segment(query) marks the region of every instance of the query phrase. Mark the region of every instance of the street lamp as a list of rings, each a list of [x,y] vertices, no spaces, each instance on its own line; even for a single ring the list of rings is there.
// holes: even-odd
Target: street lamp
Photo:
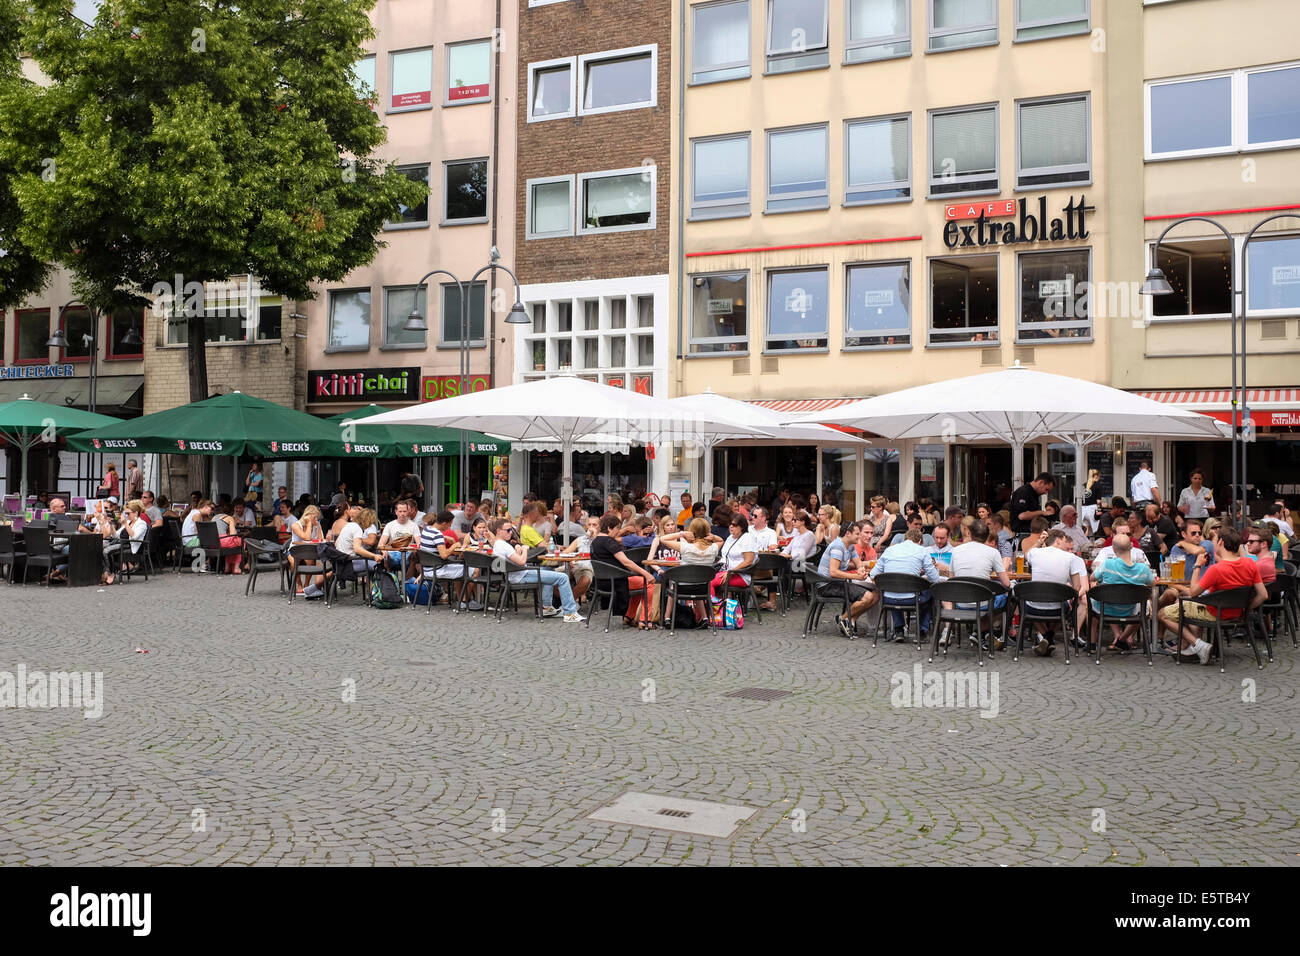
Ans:
[[[516,299],[504,321],[508,324],[529,324],[531,320],[521,300],[519,281],[510,269],[498,263],[500,254],[494,245],[490,251],[490,263],[476,272],[468,283],[464,283],[451,272],[441,269],[430,270],[416,284],[415,303],[403,327],[408,332],[428,332],[428,327],[424,317],[418,309],[418,293],[430,277],[437,274],[446,276],[457,285],[460,295],[461,316],[460,331],[460,395],[469,394],[469,325],[470,305],[467,292],[484,272],[501,270],[511,277],[515,285]],[[459,459],[460,483],[459,494],[462,506],[468,501],[468,478],[469,458],[468,445],[462,428]],[[429,297],[426,291],[426,303]]]
[[[91,305],[87,309],[91,318],[91,332],[83,336],[83,340],[89,348],[89,385],[87,411],[96,413],[96,383],[98,331],[99,314]],[[64,312],[78,301],[74,299],[60,307],[58,314],[58,327],[46,344],[50,347],[65,350],[71,347],[63,327]]]
[[[1165,228],[1155,242],[1152,252],[1152,267],[1138,291],[1144,295],[1166,295],[1174,292],[1163,272],[1157,265],[1160,246],[1166,235],[1174,228],[1188,222],[1205,222],[1219,229],[1228,241],[1230,264],[1232,385],[1231,395],[1232,437],[1232,493],[1234,513],[1233,525],[1240,530],[1249,518],[1246,507],[1247,481],[1247,443],[1241,433],[1241,425],[1250,421],[1246,398],[1246,314],[1249,306],[1246,294],[1248,283],[1246,259],[1249,244],[1263,225],[1278,219],[1300,217],[1289,212],[1266,217],[1249,230],[1241,244],[1240,261],[1230,231],[1216,220],[1205,216],[1190,216],[1177,219]],[[1237,326],[1240,319],[1240,383],[1238,379]]]

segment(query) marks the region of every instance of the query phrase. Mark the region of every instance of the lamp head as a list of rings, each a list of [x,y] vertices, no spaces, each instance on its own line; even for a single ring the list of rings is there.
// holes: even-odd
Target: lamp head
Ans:
[[[1173,290],[1161,269],[1153,267],[1142,284],[1139,291],[1142,295],[1163,295],[1172,294]]]
[[[427,332],[428,328],[424,318],[418,309],[413,309],[404,325],[404,330],[412,332]]]
[[[508,324],[531,324],[531,319],[524,305],[519,300],[512,307],[504,321]]]

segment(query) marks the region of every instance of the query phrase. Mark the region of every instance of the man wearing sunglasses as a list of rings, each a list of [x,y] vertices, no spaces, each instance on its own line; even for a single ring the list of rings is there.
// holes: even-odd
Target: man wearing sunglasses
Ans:
[[[1245,541],[1247,556],[1257,564],[1262,582],[1266,585],[1276,580],[1276,572],[1275,556],[1271,549],[1273,538],[1273,533],[1267,525],[1257,524],[1248,528]]]
[[[562,613],[565,623],[581,623],[584,619],[579,613],[568,577],[564,573],[549,569],[527,568],[526,551],[515,536],[515,522],[505,518],[493,518],[487,526],[494,537],[492,556],[503,559],[510,566],[518,566],[518,570],[508,570],[509,580],[511,584],[522,584],[536,579],[536,575],[540,574],[542,617],[552,617]],[[562,608],[558,610],[551,605],[555,589],[559,590]]]

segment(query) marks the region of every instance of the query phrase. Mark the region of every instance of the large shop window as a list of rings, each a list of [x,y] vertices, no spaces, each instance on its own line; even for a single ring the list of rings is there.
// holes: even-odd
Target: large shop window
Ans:
[[[845,62],[860,62],[911,55],[910,23],[910,0],[848,0]]]
[[[597,173],[581,174],[578,179],[582,206],[579,223],[579,234],[655,229],[656,167],[651,165],[637,168]]]
[[[769,73],[788,72],[823,67],[829,65],[828,32],[828,0],[768,0],[767,69]]]
[[[902,261],[847,266],[844,349],[909,346],[911,327],[910,262]]]
[[[330,291],[329,350],[368,350],[370,346],[370,320],[371,294],[369,290]]]
[[[808,349],[826,349],[828,340],[829,290],[829,269],[823,267],[797,270],[776,270],[768,273],[768,319],[765,346],[766,351],[798,351]]]
[[[1086,249],[1019,254],[1018,259],[1020,274],[1020,301],[1017,326],[1017,340],[1038,343],[1048,340],[1076,340],[1092,336],[1090,289],[1090,251]]]
[[[931,259],[930,264],[930,293],[931,311],[929,341],[930,345],[987,343],[999,341],[998,314],[998,257],[993,255]]]
[[[692,83],[696,84],[750,77],[750,43],[749,0],[729,0],[725,2],[692,6],[693,38]]]
[[[929,0],[929,50],[933,52],[996,43],[998,37],[997,0]]]
[[[485,39],[447,45],[447,89],[445,105],[455,106],[489,101],[491,97],[492,45],[490,40]]]
[[[392,53],[390,59],[391,67],[389,112],[424,109],[432,109],[432,48]]]
[[[251,302],[247,276],[221,282],[205,283],[203,300],[205,342],[210,343],[248,343],[280,339],[282,300],[280,296],[264,295]],[[183,309],[193,305],[185,300],[174,305],[168,298],[157,303],[166,317],[166,345],[182,345],[188,343],[190,318],[185,315],[174,315],[173,308]]]
[[[846,183],[845,204],[850,205],[902,201],[909,200],[912,194],[911,183],[910,116],[901,116],[849,121],[846,125],[845,145],[846,153]]]
[[[406,330],[404,326],[413,310],[417,310],[427,317],[426,292],[424,287],[405,286],[384,288],[385,304],[383,348],[424,348],[427,344],[427,332],[415,332]]]
[[[576,59],[571,57],[531,64],[529,70],[528,102],[529,106],[528,121],[535,122],[575,116]]]
[[[823,125],[813,127],[768,131],[768,192],[766,209],[769,213],[828,208],[829,204],[828,193],[828,127]]]
[[[486,158],[473,160],[449,162],[444,164],[444,212],[442,225],[478,223],[488,221],[488,162]]]
[[[1272,238],[1254,238],[1246,247],[1247,309],[1250,314],[1290,315],[1300,311],[1300,235]]]
[[[1172,289],[1172,294],[1151,296],[1148,304],[1154,318],[1181,317],[1226,318],[1232,315],[1231,271],[1233,250],[1226,238],[1202,240],[1175,240],[1162,243],[1155,264],[1164,274]]]
[[[574,231],[574,219],[573,190],[575,177],[570,175],[529,180],[527,184],[526,211],[527,220],[526,239],[536,239],[572,236]]]
[[[937,196],[999,191],[998,163],[998,107],[993,105],[934,112],[930,113],[930,195]]]
[[[690,350],[692,354],[748,352],[749,331],[747,319],[748,272],[696,275],[691,277],[692,298],[691,303]]]
[[[61,317],[61,325],[69,345],[61,351],[63,360],[71,362],[88,361],[91,350],[91,341],[93,337],[93,323],[90,310],[83,306],[73,306],[64,310]]]
[[[461,326],[462,320],[460,287],[453,283],[446,283],[441,286],[442,301],[440,345],[460,347],[461,343]],[[485,345],[485,333],[486,282],[474,282],[469,291],[469,347],[481,347]]]
[[[1085,94],[1079,96],[1017,103],[1018,147],[1017,186],[1023,188],[1085,184],[1091,180],[1089,137],[1090,120],[1089,97]]]
[[[750,215],[749,182],[750,140],[748,134],[692,141],[692,194],[691,217],[696,220]]]
[[[1090,0],[1016,0],[1016,41],[1038,40],[1090,32]]]
[[[135,345],[126,345],[122,341],[133,328],[139,336],[143,334],[143,315],[139,311],[124,309],[105,319],[109,330],[109,340],[107,344],[107,354],[108,358],[135,359],[141,358],[143,354],[143,342]],[[277,314],[277,323],[276,338],[279,337]]]
[[[582,90],[580,100],[580,113],[585,115],[656,106],[657,100],[657,46],[642,47],[585,55],[578,59]]]
[[[1241,70],[1230,73],[1148,82],[1146,89],[1146,158],[1157,159],[1300,146],[1300,63],[1281,66]]]
[[[397,216],[386,225],[388,229],[397,229],[407,227],[423,227],[429,225],[428,208],[429,164],[399,166],[397,170],[409,180],[424,185],[427,191],[423,199],[411,206],[399,205]]]
[[[15,362],[20,363],[48,363],[50,351],[47,343],[51,335],[49,309],[21,309],[16,311],[15,342]]]

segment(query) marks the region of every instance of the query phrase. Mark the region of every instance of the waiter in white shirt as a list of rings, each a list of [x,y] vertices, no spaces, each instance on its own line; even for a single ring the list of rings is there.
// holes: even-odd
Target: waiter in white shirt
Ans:
[[[1186,517],[1205,518],[1209,517],[1208,510],[1216,508],[1212,494],[1212,489],[1203,487],[1204,474],[1201,469],[1194,469],[1191,473],[1189,486],[1181,491],[1178,502],[1178,510]]]
[[[1146,504],[1153,503],[1159,505],[1162,501],[1156,477],[1150,469],[1149,462],[1141,461],[1138,472],[1131,481],[1131,494],[1132,508],[1137,509],[1144,508]]]

